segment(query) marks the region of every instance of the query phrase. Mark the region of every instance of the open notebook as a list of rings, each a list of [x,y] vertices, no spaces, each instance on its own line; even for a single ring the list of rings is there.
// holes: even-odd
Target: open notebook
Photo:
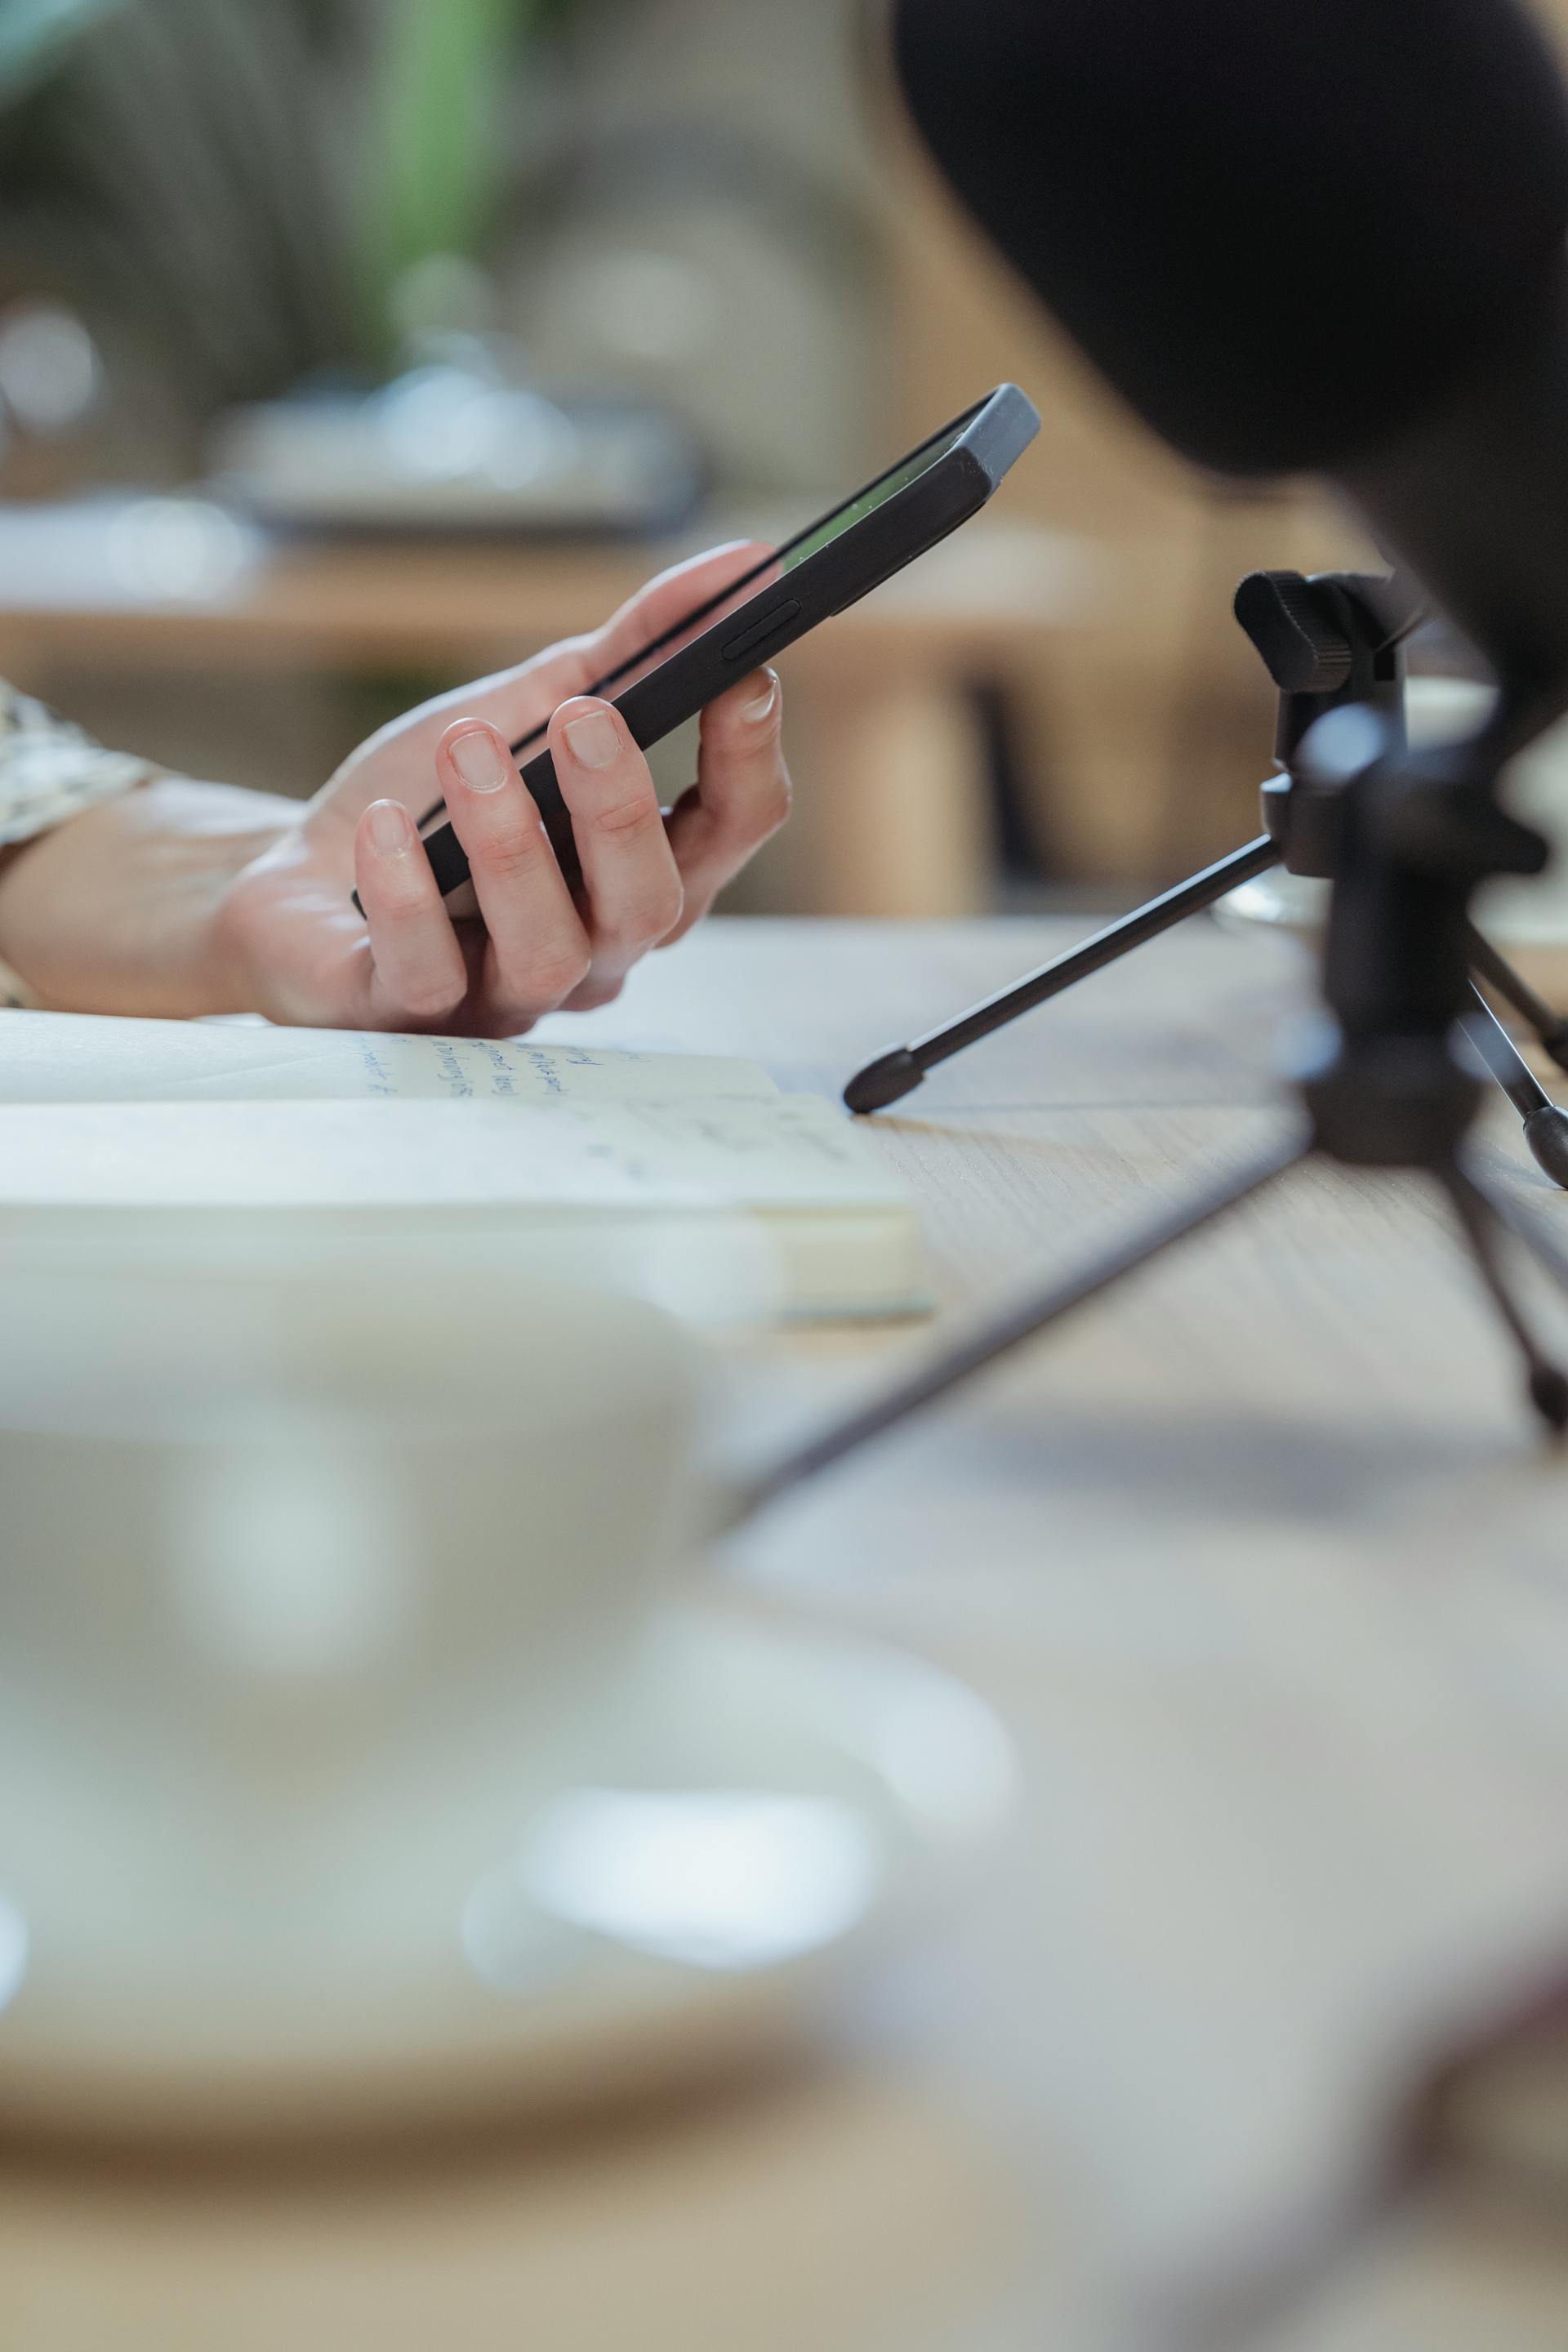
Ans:
[[[832,1107],[816,1097],[783,1095],[762,1068],[742,1061],[522,1041],[495,1042],[16,1012],[0,1013],[0,1239],[16,1240],[132,1210],[191,1225],[232,1217],[328,1221],[421,1218],[524,1231],[532,1242],[663,1221],[686,1226],[742,1214],[768,1234],[783,1311],[821,1317],[910,1313],[927,1305],[917,1215],[908,1193],[868,1142]]]

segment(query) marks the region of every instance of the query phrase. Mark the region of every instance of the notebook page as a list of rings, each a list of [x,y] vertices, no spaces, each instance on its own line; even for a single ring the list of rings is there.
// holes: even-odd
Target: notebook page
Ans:
[[[772,1099],[592,1101],[565,1096],[549,1103],[462,1102],[84,1103],[0,1107],[0,1208],[47,1205],[108,1207],[496,1207],[640,1212],[736,1207],[763,1210],[908,1211],[909,1195],[868,1142],[837,1110],[816,1097],[774,1096]]]
[[[778,1090],[760,1066],[737,1059],[619,1050],[565,1042],[496,1041],[235,1024],[131,1019],[25,1011],[0,1013],[0,1102],[341,1099],[538,1102],[642,1098],[773,1098]]]

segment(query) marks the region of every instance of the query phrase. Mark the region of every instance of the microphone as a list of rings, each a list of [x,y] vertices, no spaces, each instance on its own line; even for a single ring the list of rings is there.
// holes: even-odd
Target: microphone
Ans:
[[[1310,1152],[1361,1168],[1423,1169],[1436,1179],[1526,1366],[1531,1402],[1553,1432],[1568,1431],[1568,1378],[1545,1358],[1500,1274],[1496,1234],[1507,1227],[1568,1287],[1568,1263],[1526,1213],[1461,1162],[1479,1082],[1455,1054],[1455,1029],[1468,1003],[1469,895],[1489,873],[1539,870],[1546,845],[1496,804],[1498,765],[1568,704],[1568,97],[1530,19],[1505,0],[897,0],[897,57],[914,120],[975,218],[1128,403],[1180,454],[1228,475],[1315,473],[1337,481],[1498,668],[1503,717],[1466,745],[1412,753],[1370,707],[1400,684],[1397,613],[1364,644],[1370,696],[1322,713],[1304,739],[1333,888],[1324,967],[1329,1022],[1299,1080],[1308,1130],[1075,1278],[1045,1288],[936,1357],[752,1484],[736,1514],[760,1507],[950,1392],[1279,1178]],[[1266,837],[1026,981],[1010,996],[1037,1003],[1241,877],[1277,860]],[[908,1093],[934,1060],[1024,1007],[1005,997],[866,1066],[846,1090],[851,1108],[874,1109]],[[1331,702],[1351,683],[1296,614],[1303,646],[1279,682]]]
[[[1222,0],[899,0],[895,36],[898,68],[916,125],[971,214],[1120,394],[1171,446],[1198,465],[1234,476],[1321,473],[1345,488],[1374,530],[1532,707],[1530,733],[1568,700],[1568,97],[1542,37],[1511,0],[1319,0],[1295,6]]]

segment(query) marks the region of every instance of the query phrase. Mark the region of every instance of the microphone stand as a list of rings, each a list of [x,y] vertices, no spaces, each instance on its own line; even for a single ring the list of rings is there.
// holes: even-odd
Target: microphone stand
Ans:
[[[1153,1259],[1320,1154],[1345,1166],[1424,1172],[1444,1192],[1483,1286],[1523,1360],[1530,1404],[1554,1435],[1568,1430],[1568,1376],[1544,1354],[1513,1295],[1500,1262],[1500,1238],[1509,1233],[1568,1291],[1568,1258],[1523,1205],[1485,1174],[1464,1149],[1484,1085],[1466,1029],[1473,1003],[1469,898],[1490,875],[1539,873],[1547,857],[1545,840],[1499,807],[1495,780],[1506,759],[1538,730],[1528,694],[1505,688],[1492,719],[1469,741],[1426,751],[1410,751],[1394,692],[1349,705],[1338,694],[1309,733],[1290,746],[1290,838],[1314,843],[1332,883],[1323,961],[1325,1014],[1311,1049],[1294,1073],[1305,1121],[1282,1142],[1076,1276],[1051,1282],[773,1465],[731,1499],[725,1524],[733,1526],[1098,1298]],[[1385,639],[1383,685],[1394,688],[1399,670]]]
[[[1310,730],[1331,709],[1371,708],[1405,743],[1405,641],[1423,614],[1398,581],[1372,575],[1256,572],[1244,579],[1236,593],[1235,614],[1261,656],[1280,694],[1275,745],[1279,769],[1261,788],[1263,835],[937,1030],[885,1052],[856,1074],[843,1089],[846,1105],[859,1115],[885,1108],[917,1087],[931,1069],[1273,866],[1325,880],[1333,877],[1333,843],[1297,786],[1295,758]],[[1472,980],[1466,1018],[1489,1070],[1521,1116],[1526,1141],[1544,1173],[1568,1190],[1568,1112],[1553,1104]],[[1472,926],[1468,938],[1468,964],[1496,996],[1514,1008],[1559,1066],[1568,1070],[1568,1019],[1554,1013]]]

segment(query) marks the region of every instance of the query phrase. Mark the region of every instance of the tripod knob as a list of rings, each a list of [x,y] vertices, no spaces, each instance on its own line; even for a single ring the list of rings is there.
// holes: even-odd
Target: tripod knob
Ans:
[[[1254,645],[1277,687],[1284,693],[1331,694],[1344,687],[1352,677],[1353,650],[1324,591],[1305,576],[1294,572],[1254,572],[1241,581],[1234,600],[1235,616]]]

